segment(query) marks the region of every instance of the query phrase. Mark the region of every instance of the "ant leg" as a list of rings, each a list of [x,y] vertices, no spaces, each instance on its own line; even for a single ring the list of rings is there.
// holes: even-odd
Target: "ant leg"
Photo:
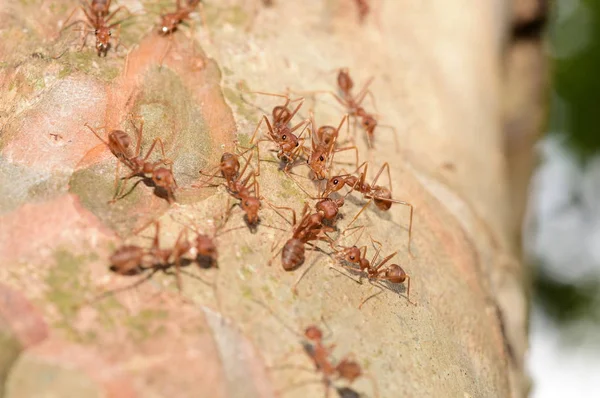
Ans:
[[[333,266],[329,266],[329,268],[337,272],[353,281],[358,284],[362,285],[362,282],[353,278],[346,273],[343,272],[339,270]],[[354,271],[358,271],[356,268],[345,265],[341,265],[342,268],[348,269]]]
[[[355,165],[358,169],[359,163],[359,155],[358,148],[354,145],[352,145],[352,146],[340,148],[334,150],[335,153],[350,150],[354,150],[355,152]]]
[[[366,96],[368,94],[369,94],[376,112],[377,112],[377,108],[376,106],[374,97],[372,93],[369,89],[368,87],[370,86],[374,79],[374,77],[370,77],[364,84],[360,91],[354,96],[354,99],[356,103],[356,105],[360,105]]]
[[[109,143],[100,136],[88,123],[85,123],[84,126],[88,128],[92,133],[110,149],[110,147]]]
[[[209,185],[207,184],[214,179],[216,177],[222,178],[222,177],[218,175],[220,168],[220,164],[216,166],[215,165],[212,169],[210,169],[215,171],[215,173],[211,174],[206,173],[201,170],[199,172],[201,175],[209,177],[208,179],[204,181],[200,184],[192,184],[192,187],[197,188],[202,188]],[[217,184],[213,186],[219,186],[219,184]]]
[[[113,198],[109,203],[114,203],[119,193],[119,175],[120,161],[117,161],[116,169],[115,171],[115,175],[114,186],[115,194]]]
[[[178,290],[181,295],[182,291],[181,270],[181,263],[180,265],[181,256],[185,253],[179,253],[180,242],[184,235],[187,242],[187,229],[183,229],[179,234],[174,245],[175,262],[176,276],[176,281]],[[157,225],[157,229],[156,233],[158,234],[158,222]]]
[[[384,291],[382,287],[375,285],[370,281],[371,284],[379,289],[380,289],[378,293],[373,294],[362,300],[358,307],[359,310],[363,308],[361,307],[369,300],[383,293]]]
[[[86,304],[92,303],[121,292],[135,288],[150,279],[159,269],[152,269],[150,273],[137,281],[131,284],[104,292],[91,300],[86,302]]]
[[[143,119],[140,122],[140,128],[136,127],[132,120],[130,120],[131,123],[136,133],[136,140],[135,157],[139,156],[141,149],[141,143],[142,139],[144,122]],[[134,116],[130,114],[131,118]]]
[[[408,251],[411,257],[415,257],[411,250],[412,234],[413,217],[414,211],[414,207],[411,203],[403,201],[392,199],[375,196],[370,196],[371,200],[376,199],[389,202],[398,204],[406,206],[410,208],[409,224],[408,231],[409,236],[408,239]],[[367,197],[369,196],[364,196]]]
[[[310,261],[313,255],[316,250],[312,248],[311,252],[304,262],[305,264],[309,264],[304,270],[294,283],[292,286],[291,290],[294,295],[298,295],[297,287],[306,274],[309,272],[316,263],[314,260],[311,264]]]
[[[134,16],[133,15],[133,13],[125,6],[119,6],[111,13],[104,19],[106,20],[104,20],[106,24],[117,14],[117,12],[122,10],[127,11],[128,17]]]
[[[359,216],[370,204],[373,200],[372,197],[361,209],[353,218],[350,223],[346,226],[346,229],[348,229],[356,220]]]
[[[256,127],[250,140],[250,145],[254,144],[254,140],[256,137],[256,135],[259,130],[260,126],[261,126],[263,121],[267,121],[266,122],[270,131],[272,132],[272,128],[266,116],[267,115],[263,115]]]
[[[382,272],[379,271],[378,270],[391,259],[399,252],[397,251],[392,253],[383,259],[377,266],[373,267],[376,271],[378,271],[378,274]]]
[[[392,183],[390,167],[388,162],[385,162],[377,173],[371,185],[374,187],[384,169],[387,169],[389,187],[390,195],[392,194]]]
[[[280,217],[289,224],[293,226],[296,225],[296,214],[295,210],[289,207],[281,206],[277,206],[273,204],[269,201],[267,199],[263,198],[263,199]],[[277,210],[288,210],[292,212],[292,219],[293,221],[291,223]]]
[[[295,99],[290,99],[288,94],[281,94],[268,92],[258,91],[250,91],[250,93],[254,94],[258,94],[262,95],[279,97],[281,98],[285,98],[287,101],[286,105],[289,103],[305,99],[303,97],[299,97]]]

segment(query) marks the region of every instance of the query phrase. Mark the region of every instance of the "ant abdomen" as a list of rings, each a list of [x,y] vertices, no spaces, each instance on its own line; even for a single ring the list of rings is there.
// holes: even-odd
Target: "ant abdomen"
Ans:
[[[138,274],[142,272],[141,262],[146,252],[140,247],[132,245],[125,245],[116,250],[110,258],[110,270],[118,274],[129,276]]]
[[[304,243],[301,239],[292,238],[286,242],[282,250],[282,265],[285,271],[292,271],[298,268],[304,262],[305,258],[305,252]]]
[[[406,273],[399,265],[395,264],[391,264],[385,273],[386,279],[393,283],[402,283],[406,280],[408,276]]]

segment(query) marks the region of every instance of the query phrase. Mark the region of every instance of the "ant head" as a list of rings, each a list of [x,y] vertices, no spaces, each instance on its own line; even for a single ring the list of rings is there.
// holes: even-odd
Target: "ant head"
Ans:
[[[353,87],[354,86],[353,81],[350,76],[347,68],[343,68],[339,70],[338,77],[337,76],[338,85],[342,91],[347,92],[349,92]]]
[[[99,54],[102,53],[106,53],[109,47],[109,41],[112,34],[110,29],[107,27],[102,27],[95,30],[96,44],[96,48]]]
[[[153,181],[157,186],[168,189],[168,188],[172,188],[175,184],[174,178],[172,172],[168,169],[160,167],[154,170],[152,176]]]
[[[344,259],[345,260],[352,263],[357,263],[360,261],[361,257],[360,249],[356,246],[355,246],[348,248],[344,249],[343,253]]]
[[[338,212],[338,206],[337,202],[329,199],[325,199],[320,201],[316,205],[317,211],[322,211],[325,219],[331,220],[337,216]]]
[[[310,158],[308,162],[310,168],[314,173],[317,179],[321,180],[325,178],[327,173],[327,164],[326,160],[327,160],[325,151],[318,150],[312,152]]]
[[[341,176],[334,176],[328,180],[323,194],[323,198],[329,195],[334,192],[338,191],[344,186],[346,182],[346,178],[345,178]],[[344,198],[340,198],[342,204],[343,205]]]
[[[173,14],[167,14],[162,16],[162,20],[160,24],[159,33],[159,34],[163,35],[167,35],[172,33],[177,29],[177,25],[180,23],[180,19],[172,13]]]
[[[316,326],[312,325],[306,328],[304,333],[307,339],[317,342],[322,340],[323,334],[320,328]]]
[[[374,117],[370,115],[366,115],[366,116],[362,118],[361,123],[362,127],[368,132],[373,132],[373,131],[377,125],[377,121]]]
[[[217,249],[215,244],[212,238],[206,235],[199,234],[196,239],[196,247],[198,254],[204,256],[216,259],[218,255]]]
[[[260,200],[255,197],[247,197],[242,199],[240,205],[242,209],[246,214],[248,223],[252,225],[256,224],[258,221],[258,212],[261,206]]]

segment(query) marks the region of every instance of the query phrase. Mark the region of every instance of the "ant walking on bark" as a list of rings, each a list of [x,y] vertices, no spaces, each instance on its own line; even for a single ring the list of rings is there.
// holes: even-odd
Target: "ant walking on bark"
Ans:
[[[276,105],[272,111],[272,122],[270,122],[267,116],[263,115],[252,136],[250,142],[256,145],[262,141],[267,141],[275,143],[278,147],[277,159],[285,163],[284,171],[288,171],[301,154],[307,154],[303,144],[304,140],[302,136],[310,120],[304,120],[294,126],[290,126],[291,121],[303,105],[304,98],[291,99],[286,95],[261,92],[255,92],[253,93],[281,97],[286,99],[285,105]],[[263,122],[266,124],[268,130],[266,138],[255,141],[258,132]],[[291,103],[299,101],[295,109],[291,110],[288,107]],[[299,135],[293,134],[302,127],[304,128]]]
[[[141,142],[144,124],[142,119],[139,130],[132,121],[133,126],[136,131],[137,140],[134,154],[130,147],[131,145],[131,139],[128,134],[121,130],[114,130],[109,133],[108,137],[108,141],[104,140],[93,128],[86,123],[85,126],[99,139],[106,145],[118,160],[115,176],[115,186],[116,192],[111,202],[113,203],[117,200],[123,198],[126,194],[119,196],[124,189],[125,183],[118,188],[119,165],[122,163],[131,170],[131,173],[120,179],[126,181],[137,176],[142,178],[145,182],[152,185],[162,191],[156,192],[160,197],[162,193],[170,204],[175,201],[174,192],[177,187],[177,184],[173,175],[172,169],[158,166],[164,165],[168,165],[172,167],[172,161],[165,156],[163,141],[159,138],[154,139],[145,157],[141,157]],[[148,159],[156,147],[157,143],[161,150],[162,158],[155,162],[149,162]]]
[[[378,247],[371,261],[366,258],[367,246],[358,247],[355,245],[348,247],[340,246],[334,249],[337,259],[353,264],[359,267],[358,269],[351,266],[341,265],[346,269],[353,271],[358,271],[367,277],[370,282],[389,282],[393,284],[401,284],[407,281],[406,296],[409,303],[414,304],[410,299],[410,276],[406,273],[402,267],[397,264],[393,264],[383,267],[387,263],[398,253],[397,251],[387,256],[378,263],[376,263],[382,247],[381,243],[370,238],[374,246],[377,243]],[[382,292],[379,292],[362,300],[358,308],[361,309],[366,302]]]
[[[66,23],[72,16],[76,10],[71,13],[65,22],[65,26],[61,30],[61,32],[67,28],[76,24],[82,23],[88,27],[82,31],[82,36],[80,50],[84,47],[88,35],[93,32],[96,39],[96,43],[95,47],[98,55],[106,57],[107,53],[111,46],[110,41],[112,34],[112,28],[118,25],[117,36],[117,44],[115,48],[119,46],[120,27],[121,21],[108,24],[120,10],[125,10],[130,14],[128,8],[121,6],[109,13],[110,0],[92,0],[92,2],[80,7],[85,14],[86,20],[81,19],[73,22],[67,25]]]
[[[307,161],[309,167],[317,179],[321,180],[325,178],[332,166],[334,153],[350,150],[355,150],[355,160],[358,168],[358,148],[354,145],[341,148],[336,148],[336,144],[339,136],[339,132],[345,122],[347,122],[348,115],[344,116],[337,128],[325,125],[316,129],[315,125],[314,116],[311,111],[311,129],[312,135],[310,156]]]
[[[300,334],[290,327],[265,304],[257,300],[252,300],[270,312],[272,316],[288,330],[299,338],[304,351],[313,363],[315,371],[321,373],[321,380],[307,381],[295,384],[285,389],[288,390],[315,383],[323,383],[325,390],[325,397],[329,396],[330,390],[333,386],[341,397],[354,396],[359,396],[356,392],[348,387],[336,387],[333,385],[334,381],[345,380],[348,384],[352,384],[355,380],[363,376],[368,377],[371,381],[373,387],[374,397],[379,397],[377,384],[373,376],[365,372],[355,358],[354,354],[349,354],[336,361],[332,358],[333,351],[337,344],[325,345],[325,337],[321,328],[315,325],[310,325],[304,329],[304,333]],[[312,370],[304,367],[293,366],[293,368],[300,370]],[[290,366],[282,366],[282,370]],[[321,321],[325,322],[322,316]]]
[[[390,209],[393,203],[401,204],[410,208],[410,214],[408,232],[408,250],[412,257],[411,247],[413,214],[414,208],[411,203],[398,200],[392,198],[392,182],[389,164],[385,162],[377,173],[371,184],[366,183],[366,179],[369,162],[364,162],[357,168],[356,172],[362,169],[358,177],[351,174],[338,175],[330,178],[323,193],[323,197],[328,197],[331,193],[341,190],[346,184],[353,191],[359,192],[363,194],[364,198],[369,199],[363,208],[359,211],[348,225],[352,225],[357,218],[372,201],[381,211],[386,211]],[[384,169],[387,169],[389,184],[389,188],[377,185],[376,184]]]
[[[92,301],[96,301],[113,294],[137,287],[151,278],[159,271],[169,274],[173,274],[171,270],[175,267],[175,274],[178,291],[182,292],[181,272],[210,285],[209,283],[194,275],[186,272],[180,268],[196,262],[202,269],[202,265],[198,261],[197,253],[199,253],[198,242],[189,242],[187,229],[183,229],[178,235],[173,247],[167,249],[161,248],[159,238],[161,225],[154,221],[155,231],[151,247],[147,249],[136,245],[124,245],[118,248],[109,258],[111,271],[119,275],[128,276],[146,275],[134,283],[130,285],[105,292]]]

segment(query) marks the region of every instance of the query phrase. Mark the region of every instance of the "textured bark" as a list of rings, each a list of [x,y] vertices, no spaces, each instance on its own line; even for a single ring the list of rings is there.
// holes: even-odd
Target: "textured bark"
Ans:
[[[99,59],[91,47],[77,53],[74,43],[78,34],[68,31],[58,36],[59,24],[73,10],[70,2],[43,2],[42,6],[13,1],[2,4],[0,94],[0,282],[0,390],[6,398],[32,396],[43,391],[47,396],[176,397],[320,397],[324,390],[317,374],[284,366],[312,367],[291,327],[299,333],[309,324],[328,324],[338,359],[350,351],[376,381],[380,396],[523,397],[529,385],[522,366],[527,344],[527,301],[516,241],[516,224],[505,153],[505,58],[511,23],[511,5],[504,1],[372,1],[372,14],[360,26],[354,0],[275,1],[271,8],[258,1],[224,0],[205,4],[211,41],[204,26],[184,27],[169,40],[156,35],[157,3],[143,3],[146,13],[124,24],[120,37],[130,51],[120,48]],[[373,75],[372,89],[381,123],[397,127],[400,151],[396,150],[391,129],[377,129],[374,150],[369,151],[360,128],[357,134],[361,160],[370,160],[370,178],[384,161],[390,163],[395,197],[415,205],[412,259],[406,250],[408,211],[399,205],[384,213],[369,207],[359,219],[369,235],[383,243],[385,253],[400,251],[395,259],[412,276],[411,297],[418,305],[409,305],[403,288],[384,291],[357,310],[361,298],[377,291],[367,283],[360,285],[332,269],[332,259],[321,252],[307,253],[308,261],[298,272],[284,272],[278,260],[268,267],[273,240],[283,245],[282,233],[266,226],[288,227],[265,205],[258,232],[238,229],[219,237],[219,269],[191,271],[216,285],[215,289],[184,275],[183,295],[178,295],[173,277],[160,274],[138,287],[87,305],[96,294],[132,283],[131,279],[110,274],[106,258],[122,242],[147,245],[153,229],[143,229],[150,221],[161,220],[163,245],[172,244],[184,224],[191,221],[210,232],[212,218],[223,211],[228,195],[223,189],[192,189],[199,170],[214,164],[224,150],[232,150],[235,139],[246,144],[261,114],[250,102],[270,110],[278,101],[242,92],[248,89],[273,92],[335,89],[335,68],[348,67],[358,86]],[[142,184],[115,205],[106,204],[113,194],[115,158],[83,125],[131,130],[128,114],[144,118],[144,149],[156,137],[162,137],[180,187],[176,204],[170,205]],[[275,203],[301,209],[306,195],[277,170],[275,162],[261,163],[261,193]],[[314,109],[318,125],[338,123],[345,111],[328,95],[320,95],[306,100],[302,116]],[[365,203],[352,195],[343,208],[342,227]],[[315,263],[294,295],[289,288],[308,263]],[[368,377],[354,382],[354,390],[374,397]],[[240,210],[236,209],[228,226],[244,226]],[[309,181],[299,177],[300,183],[315,191]],[[318,382],[290,388],[307,379]]]

